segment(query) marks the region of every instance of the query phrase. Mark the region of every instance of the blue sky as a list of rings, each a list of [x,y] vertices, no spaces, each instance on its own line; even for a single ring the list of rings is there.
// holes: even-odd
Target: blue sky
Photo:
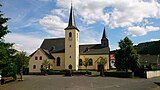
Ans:
[[[102,35],[103,29],[105,26],[108,39],[109,39],[111,51],[118,48],[118,42],[126,36],[127,36],[132,40],[134,44],[137,44],[143,42],[160,40],[160,5],[159,0],[72,0],[73,2],[74,12],[76,20],[76,24],[80,31],[80,44],[89,44],[100,43]],[[64,37],[64,29],[67,25],[69,16],[69,12],[71,3],[71,0],[1,0],[0,3],[4,6],[0,8],[3,12],[5,17],[12,18],[8,22],[9,29],[12,33],[6,35],[5,39],[7,42],[11,42],[15,43],[14,47],[19,50],[23,50],[30,54],[35,50],[40,47],[41,44],[44,38],[59,38]]]

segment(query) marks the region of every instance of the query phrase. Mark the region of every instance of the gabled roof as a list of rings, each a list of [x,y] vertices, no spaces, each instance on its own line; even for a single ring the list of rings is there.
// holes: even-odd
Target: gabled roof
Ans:
[[[102,47],[101,44],[92,44],[88,45],[80,45],[80,54],[108,54],[110,50],[109,47]]]
[[[44,39],[44,40],[41,46],[39,47],[42,49],[48,54],[51,53],[65,53],[65,38],[58,38],[54,39]],[[80,54],[108,54],[110,50],[110,48],[108,47],[102,47],[101,44],[92,44],[88,45],[79,45],[79,50]]]
[[[38,49],[29,56],[31,57],[39,50],[43,51],[41,52],[43,53],[50,59],[56,59],[51,55],[52,54],[47,51],[47,50],[40,48]]]
[[[55,38],[53,39],[44,39],[44,40],[41,46],[39,47],[41,48],[48,51],[50,53],[62,53],[60,52],[64,53],[65,51],[65,38]]]

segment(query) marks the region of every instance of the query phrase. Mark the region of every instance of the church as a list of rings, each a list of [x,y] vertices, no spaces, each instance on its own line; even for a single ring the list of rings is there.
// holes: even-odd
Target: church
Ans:
[[[68,25],[64,30],[65,30],[65,38],[54,38],[44,39],[44,40],[39,48],[34,52],[30,55],[29,68],[29,73],[38,73],[42,71],[40,70],[43,66],[42,64],[44,60],[49,60],[50,64],[51,64],[49,68],[55,70],[60,70],[69,69],[70,66],[73,70],[79,70],[86,69],[83,65],[82,63],[87,57],[90,61],[89,65],[87,68],[90,70],[97,70],[100,68],[97,62],[96,61],[99,57],[103,57],[107,59],[107,62],[104,67],[106,70],[109,69],[109,54],[110,50],[109,45],[109,41],[107,37],[106,38],[106,34],[105,27],[103,31],[102,29],[102,34],[101,43],[99,44],[93,44],[79,45],[79,34],[80,30],[77,28],[74,16],[74,13],[72,5],[71,4],[69,20]]]

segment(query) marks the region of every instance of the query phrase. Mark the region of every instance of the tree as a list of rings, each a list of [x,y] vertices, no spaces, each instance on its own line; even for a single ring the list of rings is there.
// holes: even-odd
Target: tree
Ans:
[[[23,69],[26,65],[27,67],[29,63],[29,57],[27,57],[26,52],[25,52],[21,51],[23,52],[18,52],[16,55],[16,63],[18,71],[18,73],[20,74],[20,78],[22,81],[22,77]]]
[[[128,72],[128,69],[130,69],[134,72],[136,70],[140,67],[139,59],[139,55],[138,55],[136,50],[134,49],[132,41],[127,37],[125,37],[123,41],[122,39],[119,43],[119,45],[120,49],[116,51],[115,56],[116,60],[115,65],[118,71],[119,70],[123,70],[127,72]]]
[[[9,18],[5,18],[3,17],[4,13],[3,15],[1,10],[0,12],[0,39],[2,40],[5,35],[11,31],[8,30],[8,26],[4,24],[9,20]],[[0,3],[0,8],[2,6]]]
[[[49,60],[45,59],[47,60],[45,60],[42,62],[43,68],[47,70],[48,69],[50,69],[50,64]]]
[[[8,26],[4,23],[8,23],[6,22],[10,19],[9,18],[5,18],[3,17],[4,13],[3,15],[1,10],[0,12],[0,70],[2,70],[2,77],[7,76],[14,76],[12,77],[16,78],[16,68],[15,64],[16,65],[14,61],[15,58],[14,55],[16,51],[16,50],[12,48],[13,44],[11,43],[5,43],[4,39],[3,39],[6,34],[10,32],[8,29]],[[2,6],[1,4],[0,7]]]
[[[96,60],[97,64],[101,67],[101,74],[103,77],[104,73],[104,67],[107,62],[107,58],[101,57],[100,57]]]
[[[88,68],[90,61],[90,59],[86,57],[85,58],[85,59],[82,64],[84,65],[86,69],[86,74],[88,71],[87,66]]]
[[[41,72],[45,74],[45,75],[49,72],[50,68],[50,66],[51,66],[53,65],[49,62],[50,61],[46,59],[45,61],[44,59],[42,63],[43,67],[41,68]]]

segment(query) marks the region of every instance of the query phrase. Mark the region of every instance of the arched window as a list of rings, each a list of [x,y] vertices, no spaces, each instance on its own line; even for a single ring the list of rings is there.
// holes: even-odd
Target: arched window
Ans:
[[[91,57],[89,60],[89,66],[92,66],[93,65],[93,61]]]
[[[35,60],[38,60],[38,57],[36,55]]]
[[[36,65],[33,65],[33,69],[36,69]]]
[[[69,33],[69,37],[72,37],[72,33],[70,31]]]
[[[82,62],[83,63],[81,58],[80,60],[79,58],[79,66],[82,66]]]
[[[57,57],[57,66],[60,66],[60,57]]]
[[[42,60],[42,56],[41,55],[39,59]]]

